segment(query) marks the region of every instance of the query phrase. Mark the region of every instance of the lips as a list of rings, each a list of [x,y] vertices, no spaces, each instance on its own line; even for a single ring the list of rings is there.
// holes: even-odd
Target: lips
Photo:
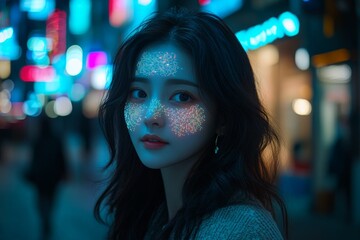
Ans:
[[[145,136],[141,138],[141,140],[144,144],[145,148],[152,149],[160,149],[167,145],[169,143],[159,137],[155,135],[145,135]]]

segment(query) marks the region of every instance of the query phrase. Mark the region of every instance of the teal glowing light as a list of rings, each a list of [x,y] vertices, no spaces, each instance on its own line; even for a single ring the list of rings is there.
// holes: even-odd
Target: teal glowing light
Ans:
[[[300,26],[298,18],[293,14],[289,12],[284,12],[277,18],[273,17],[264,22],[263,24],[257,25],[246,30],[243,30],[236,33],[236,36],[246,51],[249,50],[254,50],[270,43],[276,40],[276,39],[283,38],[285,35],[291,37],[297,35],[299,31]]]
[[[33,36],[28,39],[27,44],[28,49],[32,51],[47,51],[51,50],[51,45],[48,44],[49,41],[50,40],[42,36]]]
[[[86,89],[85,88],[82,84],[78,83],[74,83],[71,88],[71,90],[69,94],[69,98],[74,102],[77,102],[81,100],[85,97],[86,93]]]
[[[38,102],[34,100],[28,100],[24,102],[23,107],[23,111],[26,115],[31,116],[39,116],[41,112],[42,108],[41,104]]]
[[[22,11],[35,12],[40,12],[44,10],[46,4],[46,0],[21,0],[20,3],[20,8]]]
[[[150,4],[151,4],[152,0],[138,0],[138,3],[141,5],[146,6]]]
[[[89,29],[90,26],[91,10],[92,5],[90,0],[70,0],[69,7],[70,7],[69,22],[69,29],[72,34],[79,35],[86,33]]]
[[[7,28],[0,30],[0,43],[2,43],[6,41],[8,39],[12,38],[13,36],[14,31],[12,27],[7,27]]]
[[[221,17],[225,17],[240,9],[243,5],[244,0],[225,0],[227,1],[221,0],[212,0],[210,1],[199,1],[199,2],[202,6],[201,5],[201,10],[213,13]]]
[[[50,40],[42,35],[37,34],[33,34],[28,40],[27,42],[27,46],[29,50],[27,53],[27,58],[31,61],[35,63],[37,65],[49,65],[50,61],[49,56],[48,58],[48,53],[51,49],[51,45]]]
[[[71,92],[72,84],[73,83],[71,78],[64,75],[62,76],[58,76],[51,82],[34,82],[34,90],[37,94],[52,95],[67,94]]]
[[[55,1],[53,0],[21,0],[20,3],[20,7],[21,11],[25,11],[28,12],[28,18],[34,20],[46,20],[51,13],[55,10]]]
[[[298,34],[299,32],[299,28],[300,24],[299,23],[299,19],[293,14],[289,12],[284,12],[279,16],[279,20],[281,23],[283,27],[286,36],[294,36]]]
[[[43,105],[42,103],[36,94],[32,92],[28,95],[28,99],[24,102],[23,107],[23,111],[26,115],[31,116],[39,116],[42,110]]]
[[[131,19],[132,20],[128,27],[125,31],[125,35],[130,35],[133,30],[137,27],[138,27],[141,22],[147,18],[153,13],[158,10],[157,9],[157,0],[147,1],[149,0],[138,0],[132,5],[133,15]]]
[[[0,32],[0,59],[15,60],[19,58],[21,54],[21,49],[17,42],[14,31],[12,27],[7,27],[9,28],[1,29]]]

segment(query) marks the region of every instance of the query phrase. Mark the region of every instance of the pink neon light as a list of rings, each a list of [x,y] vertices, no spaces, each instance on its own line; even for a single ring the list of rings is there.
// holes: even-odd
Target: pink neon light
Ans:
[[[52,40],[52,49],[53,49],[50,55],[51,60],[57,55],[65,53],[66,49],[66,12],[64,11],[57,10],[51,14],[48,19],[46,23],[46,37]]]
[[[42,67],[30,65],[29,65],[22,67],[20,70],[20,79],[21,79],[26,82],[52,82],[55,76],[56,75],[55,70],[52,66]]]
[[[105,52],[99,51],[97,52],[90,52],[87,56],[86,65],[88,69],[93,69],[99,66],[101,66],[106,65],[108,61],[107,60],[107,56]]]
[[[208,4],[212,1],[210,0],[200,0],[198,1],[201,6],[203,6]]]
[[[111,25],[117,27],[122,25],[129,17],[129,12],[127,8],[127,0],[109,0],[109,21]]]

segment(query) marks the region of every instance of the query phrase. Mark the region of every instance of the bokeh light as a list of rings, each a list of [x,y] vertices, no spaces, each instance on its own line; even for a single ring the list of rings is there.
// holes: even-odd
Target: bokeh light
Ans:
[[[86,94],[86,90],[84,86],[82,84],[78,83],[74,83],[72,86],[69,96],[71,100],[72,101],[76,102],[80,101],[84,98]]]
[[[109,65],[105,65],[107,66],[102,66],[98,67],[95,69],[94,70],[91,77],[91,86],[95,89],[96,89],[100,90],[105,89],[109,86],[112,76],[112,67]]]
[[[296,50],[295,55],[295,63],[297,67],[301,70],[307,70],[309,68],[310,64],[310,58],[309,54],[307,50],[303,48],[300,48]]]
[[[9,77],[11,72],[11,64],[9,60],[0,60],[0,78],[5,79]]]
[[[71,76],[75,76],[79,74],[82,70],[83,66],[83,51],[81,47],[77,45],[74,45],[69,47],[66,53],[66,72]]]
[[[51,118],[55,118],[59,116],[55,113],[54,107],[55,103],[55,101],[53,100],[51,101],[49,101],[45,106],[45,112],[47,116]]]
[[[61,96],[63,97],[58,97],[55,101],[54,106],[54,110],[55,114],[59,115],[60,116],[65,116],[69,115],[72,111],[72,104],[69,98],[65,96]]]
[[[293,110],[296,114],[304,116],[309,115],[311,113],[312,109],[311,103],[308,100],[304,99],[295,99],[294,101],[293,99],[292,106]]]

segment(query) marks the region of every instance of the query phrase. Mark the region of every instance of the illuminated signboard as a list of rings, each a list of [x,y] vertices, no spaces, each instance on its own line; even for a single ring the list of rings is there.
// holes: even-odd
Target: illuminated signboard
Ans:
[[[50,56],[51,60],[57,55],[65,53],[66,49],[66,12],[64,11],[56,10],[48,19],[46,23],[46,38],[49,39],[52,44],[51,49]]]
[[[243,30],[236,33],[236,36],[242,45],[245,50],[254,50],[272,42],[279,38],[283,38],[285,35],[291,37],[297,35],[299,32],[299,19],[293,14],[289,12],[284,12],[277,18],[273,17],[264,22],[263,24],[257,25],[246,30]]]

